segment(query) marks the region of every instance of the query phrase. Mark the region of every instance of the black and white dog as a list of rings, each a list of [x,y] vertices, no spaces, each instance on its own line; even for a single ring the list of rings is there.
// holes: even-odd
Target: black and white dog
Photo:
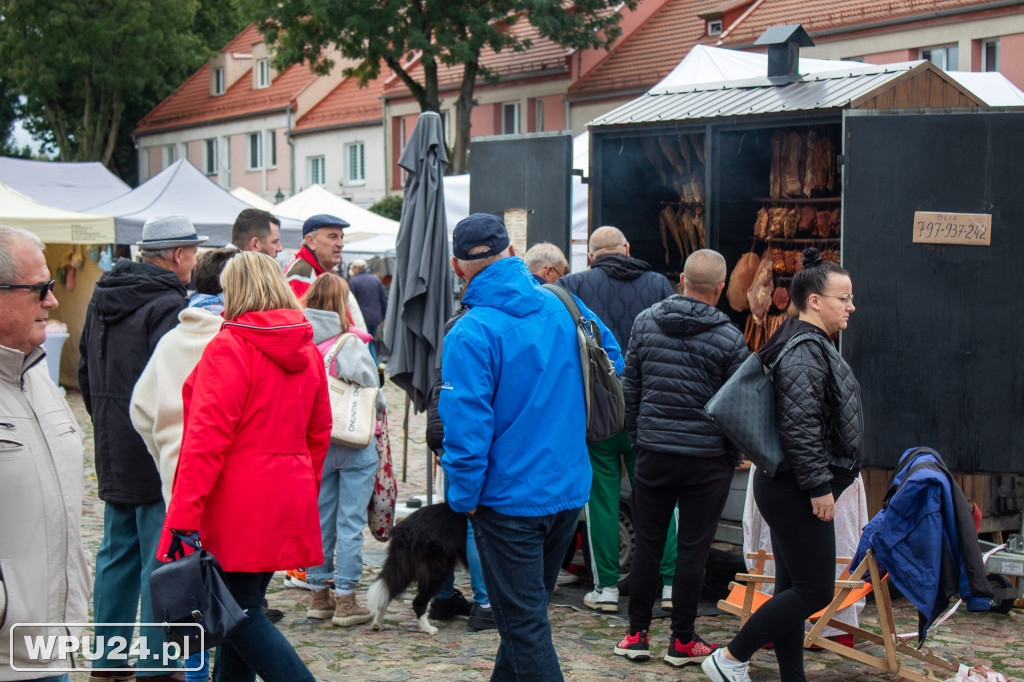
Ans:
[[[375,631],[381,629],[385,612],[392,599],[400,595],[414,582],[417,586],[417,596],[412,600],[420,631],[434,636],[438,630],[427,620],[427,609],[431,598],[439,592],[448,576],[457,566],[466,567],[467,518],[465,514],[452,511],[445,501],[424,507],[414,512],[394,527],[390,541],[387,556],[378,579],[368,588],[367,605],[373,616],[372,627]]]

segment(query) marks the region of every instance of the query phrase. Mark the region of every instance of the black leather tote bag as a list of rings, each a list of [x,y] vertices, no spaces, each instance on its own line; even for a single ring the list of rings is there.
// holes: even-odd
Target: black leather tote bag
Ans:
[[[719,424],[727,437],[740,452],[769,477],[774,477],[785,460],[785,456],[780,443],[773,378],[780,359],[795,344],[815,336],[811,331],[794,335],[786,344],[770,367],[763,363],[757,353],[752,353],[704,407],[715,422]]]
[[[247,617],[230,592],[223,578],[223,571],[213,554],[188,538],[176,534],[170,555],[174,557],[184,553],[180,545],[182,541],[196,548],[194,552],[158,567],[150,576],[150,586],[154,617],[162,622],[168,638],[188,648],[189,653],[216,646],[225,640]],[[206,636],[200,638],[200,629],[194,626],[200,625]]]

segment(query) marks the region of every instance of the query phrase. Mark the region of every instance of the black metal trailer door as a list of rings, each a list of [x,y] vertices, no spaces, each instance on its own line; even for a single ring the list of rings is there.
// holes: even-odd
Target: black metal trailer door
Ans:
[[[866,465],[892,468],[904,449],[922,444],[936,448],[952,469],[963,472],[1021,472],[1024,468],[1024,215],[1024,113],[875,113],[854,111],[844,115],[843,214],[843,261],[853,280],[856,307],[841,347],[862,385],[866,425]],[[991,214],[990,246],[914,243],[915,212]]]

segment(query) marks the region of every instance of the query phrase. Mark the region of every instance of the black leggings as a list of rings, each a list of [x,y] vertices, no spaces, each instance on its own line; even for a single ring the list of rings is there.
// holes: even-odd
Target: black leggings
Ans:
[[[809,616],[827,606],[833,598],[836,554],[834,523],[821,521],[814,516],[808,493],[799,489],[792,471],[781,472],[771,479],[757,469],[753,484],[755,502],[770,529],[776,569],[775,594],[756,611],[728,645],[729,652],[740,661],[747,661],[760,648],[769,642],[773,643],[782,682],[804,681],[803,654],[804,622]],[[836,499],[842,490],[833,490]]]

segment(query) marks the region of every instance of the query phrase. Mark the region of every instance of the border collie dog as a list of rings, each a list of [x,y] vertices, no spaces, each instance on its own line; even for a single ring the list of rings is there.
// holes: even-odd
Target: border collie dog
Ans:
[[[445,501],[418,509],[394,527],[390,541],[387,556],[379,577],[368,590],[367,605],[373,615],[372,628],[377,631],[382,627],[384,615],[390,602],[405,591],[413,582],[418,588],[412,605],[421,631],[434,636],[438,630],[427,620],[427,608],[432,597],[439,593],[448,576],[457,565],[466,568],[467,516],[452,510]]]

